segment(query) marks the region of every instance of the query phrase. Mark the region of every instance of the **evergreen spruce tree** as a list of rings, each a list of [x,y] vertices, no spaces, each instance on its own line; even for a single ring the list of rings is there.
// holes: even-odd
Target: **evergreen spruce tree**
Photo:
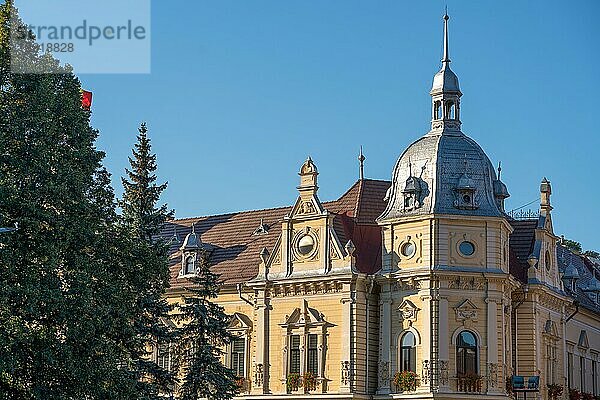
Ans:
[[[225,313],[223,308],[212,301],[217,297],[219,289],[219,277],[209,269],[206,253],[199,260],[196,271],[196,276],[190,279],[189,296],[184,297],[184,302],[178,306],[179,311],[176,315],[179,321],[183,323],[179,331],[176,349],[175,365],[182,370],[183,375],[179,393],[182,400],[197,400],[203,398],[212,399],[228,399],[234,396],[238,391],[234,371],[224,366],[221,361],[224,347],[231,342],[232,336],[227,330],[230,319]]]
[[[20,23],[11,0],[6,0],[0,7],[0,224],[7,227],[18,221],[19,230],[0,235],[0,399],[78,400],[83,399],[143,399],[139,392],[138,376],[122,366],[130,354],[131,342],[138,332],[134,325],[137,309],[130,306],[137,297],[137,282],[132,282],[128,238],[119,227],[109,175],[102,166],[103,153],[94,148],[98,132],[90,126],[90,112],[81,109],[81,84],[69,68],[63,68],[48,54],[42,55],[33,40],[24,41],[10,51],[9,29]],[[52,68],[56,74],[16,74],[11,71],[11,58],[38,68]]]
[[[151,152],[151,145],[144,122],[140,127],[132,157],[128,158],[131,168],[126,170],[127,178],[121,178],[124,189],[123,199],[119,203],[122,209],[122,226],[129,239],[129,245],[131,280],[137,289],[136,298],[134,304],[137,311],[134,325],[135,339],[130,342],[129,353],[130,358],[129,367],[130,371],[139,378],[138,390],[149,398],[170,391],[174,383],[174,376],[156,363],[152,358],[148,345],[152,344],[155,348],[160,344],[169,345],[172,339],[173,330],[169,328],[169,306],[164,297],[165,291],[169,286],[168,243],[157,236],[164,222],[173,215],[166,205],[156,207],[161,194],[166,188],[167,184],[156,185],[156,155]]]

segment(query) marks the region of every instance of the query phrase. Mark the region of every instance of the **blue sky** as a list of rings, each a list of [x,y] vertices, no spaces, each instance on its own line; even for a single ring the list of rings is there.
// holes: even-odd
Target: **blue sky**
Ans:
[[[566,1],[364,1],[344,0],[310,1],[152,1],[152,74],[143,75],[80,75],[84,86],[94,92],[93,125],[101,131],[98,146],[107,152],[106,164],[113,175],[117,193],[121,190],[119,181],[140,121],[147,121],[159,163],[161,179],[170,181],[163,199],[183,217],[286,205],[295,201],[299,167],[309,153],[320,168],[320,199],[327,200],[339,197],[358,177],[357,153],[360,145],[364,145],[367,178],[389,179],[394,162],[407,145],[428,131],[430,116],[430,88],[433,75],[439,69],[442,50],[442,13],[446,3],[450,14],[450,55],[464,94],[461,105],[463,131],[480,143],[494,164],[503,161],[503,179],[510,190],[509,210],[539,198],[539,181],[546,175],[553,183],[554,231],[582,242],[585,248],[600,250],[598,160],[599,149],[600,29],[600,2],[594,0]]]

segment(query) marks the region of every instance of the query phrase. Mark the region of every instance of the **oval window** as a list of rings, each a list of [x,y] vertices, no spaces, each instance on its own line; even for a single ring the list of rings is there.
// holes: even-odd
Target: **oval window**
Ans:
[[[460,243],[459,248],[460,253],[465,256],[470,256],[474,254],[475,252],[475,248],[474,244],[468,241],[464,241]]]
[[[551,270],[552,262],[551,255],[549,251],[546,251],[545,256],[545,265],[547,270],[549,271]]]
[[[416,249],[414,243],[410,242],[406,242],[408,243],[403,244],[401,248],[401,254],[406,257],[412,257],[415,253]]]
[[[298,250],[301,254],[305,256],[309,254],[313,250],[314,246],[314,239],[309,235],[305,235],[299,240],[298,245]]]

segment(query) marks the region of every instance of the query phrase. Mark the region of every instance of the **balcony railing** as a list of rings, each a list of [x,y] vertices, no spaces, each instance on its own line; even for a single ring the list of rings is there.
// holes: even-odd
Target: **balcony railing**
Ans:
[[[476,375],[471,376],[465,376],[457,377],[457,392],[468,393],[481,393],[483,388],[483,377]]]
[[[303,375],[295,374],[289,374],[286,379],[286,387],[288,393],[320,393],[324,391],[324,387],[325,379],[314,376],[313,374],[308,373]]]

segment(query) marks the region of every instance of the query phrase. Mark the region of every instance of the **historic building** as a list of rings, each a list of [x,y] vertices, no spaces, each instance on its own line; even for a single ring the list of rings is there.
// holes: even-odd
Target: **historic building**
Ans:
[[[318,195],[317,166],[309,157],[300,168],[297,202],[288,207],[169,221],[163,233],[172,240],[170,301],[179,301],[200,257],[207,256],[214,270],[222,275],[223,285],[218,301],[231,316],[231,329],[238,337],[227,349],[224,362],[239,374],[243,397],[256,399],[309,397],[322,399],[465,398],[508,399],[513,376],[523,376],[526,384],[539,380],[539,392],[528,393],[528,398],[550,398],[548,384],[562,385],[565,399],[569,388],[600,395],[600,280],[600,264],[567,250],[553,231],[550,181],[541,181],[539,213],[522,219],[506,213],[504,202],[510,194],[483,149],[461,130],[461,93],[458,78],[451,69],[448,48],[448,16],[444,16],[444,51],[441,70],[434,76],[431,97],[432,118],[430,131],[407,147],[398,158],[390,181],[361,178],[337,200],[322,202]],[[168,367],[168,353],[164,347],[155,354]]]

